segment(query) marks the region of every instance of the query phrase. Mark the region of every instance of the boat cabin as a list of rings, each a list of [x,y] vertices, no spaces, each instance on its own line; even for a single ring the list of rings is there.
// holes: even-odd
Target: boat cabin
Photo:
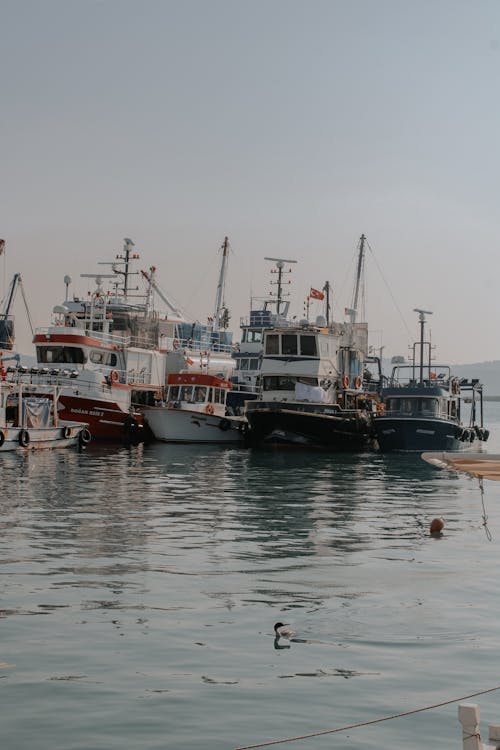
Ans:
[[[217,412],[224,415],[227,393],[232,387],[230,382],[214,376],[201,374],[177,373],[168,375],[166,397],[167,405],[173,408],[196,408],[212,413]]]

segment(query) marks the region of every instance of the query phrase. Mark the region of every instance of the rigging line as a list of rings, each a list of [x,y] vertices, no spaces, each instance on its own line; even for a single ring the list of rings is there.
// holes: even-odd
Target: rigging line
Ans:
[[[390,287],[386,279],[385,278],[380,265],[368,241],[366,239],[366,243],[371,253],[378,270],[391,298],[396,309],[401,319],[410,339],[412,334],[397,303]]]
[[[492,535],[490,531],[487,523],[488,519],[486,512],[484,500],[484,494],[483,477],[479,477],[479,484],[481,495],[481,499],[483,515],[482,516],[483,524],[488,541],[492,541]]]
[[[252,750],[259,748],[321,736],[349,730],[356,728],[367,726],[399,718],[434,709],[500,690],[500,686],[483,690],[458,698],[448,700],[427,706],[375,719],[344,726],[333,729],[320,731],[299,736],[280,739],[249,745],[237,747],[233,750]]]

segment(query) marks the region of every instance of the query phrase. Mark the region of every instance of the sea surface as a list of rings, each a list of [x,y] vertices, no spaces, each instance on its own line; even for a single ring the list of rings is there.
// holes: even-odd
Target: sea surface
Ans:
[[[446,702],[500,686],[500,483],[485,481],[483,499],[478,480],[427,465],[418,455],[384,456],[375,454],[331,455],[301,451],[160,445],[129,447],[90,444],[82,453],[69,450],[2,455],[0,575],[0,736],[3,750],[225,750],[359,724],[429,706],[437,708],[349,730],[279,745],[299,750],[406,748],[460,748],[462,742],[456,704]],[[480,704],[485,738],[488,723],[500,723],[500,690],[470,700]],[[500,403],[486,403],[486,422],[491,430],[488,452],[500,452]],[[273,623],[291,623],[298,640],[274,642]],[[430,537],[429,524],[434,517],[444,517],[443,536]]]

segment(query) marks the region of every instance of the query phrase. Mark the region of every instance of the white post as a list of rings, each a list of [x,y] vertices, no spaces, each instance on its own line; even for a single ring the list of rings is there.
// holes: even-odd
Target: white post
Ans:
[[[483,750],[483,747],[480,736],[480,712],[478,704],[471,704],[463,703],[458,705],[458,716],[459,720],[462,725],[463,735],[463,750]]]

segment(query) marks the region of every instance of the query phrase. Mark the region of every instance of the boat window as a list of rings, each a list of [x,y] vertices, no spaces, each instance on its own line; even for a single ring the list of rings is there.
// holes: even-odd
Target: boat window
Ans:
[[[117,357],[116,353],[99,350],[91,350],[89,357],[90,361],[95,364],[103,364],[111,367],[115,367],[117,363]]]
[[[296,378],[288,376],[267,376],[263,378],[263,391],[284,390],[293,391],[295,388]]]
[[[297,355],[298,352],[297,347],[297,336],[294,334],[283,334],[282,337],[282,355]]]
[[[250,360],[249,361],[249,370],[258,370],[259,368],[259,360],[257,359],[252,359]]]
[[[179,386],[169,386],[168,396],[168,400],[170,400],[174,401],[179,400]]]
[[[313,356],[317,356],[316,337],[311,335],[300,335],[300,352],[302,355]]]
[[[263,332],[260,330],[244,330],[242,340],[249,343],[261,343],[263,338]]]
[[[82,349],[76,347],[60,346],[44,346],[42,347],[37,347],[37,359],[39,363],[54,364],[83,364],[86,362],[86,358]]]
[[[249,360],[246,358],[241,358],[240,360],[239,369],[242,370],[248,370],[249,368]]]
[[[215,388],[213,389],[214,395],[214,402],[217,403],[221,403],[222,401],[222,396],[221,389],[219,388]]]
[[[279,335],[275,334],[271,334],[266,336],[266,354],[279,354]]]
[[[183,386],[181,389],[180,396],[180,400],[183,401],[188,402],[192,402],[192,387],[190,386]]]
[[[428,398],[426,399],[422,399],[420,404],[422,413],[428,416],[435,415],[438,413],[438,399],[432,398]]]
[[[195,387],[194,392],[194,398],[195,402],[199,403],[203,403],[205,401],[206,395],[206,388],[204,387]]]

